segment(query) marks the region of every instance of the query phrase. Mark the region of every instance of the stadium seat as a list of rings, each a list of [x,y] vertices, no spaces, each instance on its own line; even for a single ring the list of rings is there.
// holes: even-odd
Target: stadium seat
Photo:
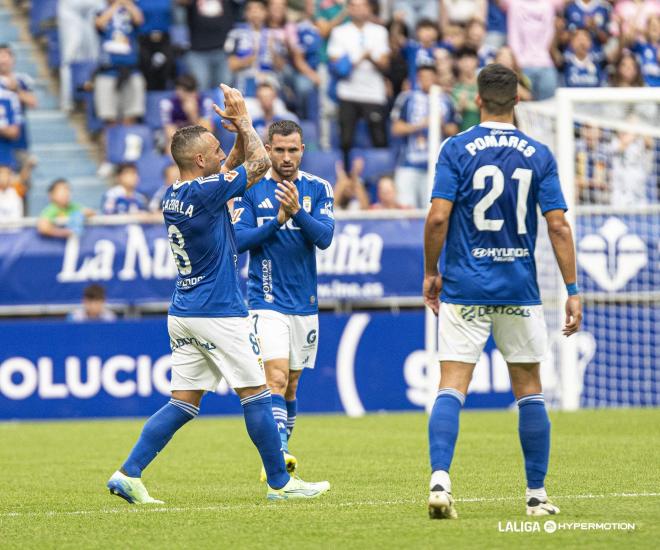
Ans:
[[[118,125],[108,127],[106,135],[106,157],[108,161],[114,164],[129,162],[135,162],[143,155],[153,150],[154,143],[151,129],[145,125],[134,125],[130,126]]]
[[[57,28],[50,28],[44,32],[47,42],[47,59],[49,68],[54,70],[60,67],[61,60],[59,38],[59,34]]]
[[[363,157],[365,164],[362,177],[368,185],[375,185],[380,176],[394,172],[396,164],[396,154],[392,149],[384,148],[370,148],[366,149],[353,149],[350,154],[351,164],[355,158]]]
[[[190,46],[189,30],[187,25],[183,24],[173,24],[170,28],[170,37],[172,45],[183,50],[188,50]]]
[[[172,163],[172,159],[167,155],[163,155],[156,151],[152,150],[141,156],[136,163],[140,179],[138,190],[150,198],[161,185],[163,180],[163,172],[164,168]]]
[[[354,135],[353,147],[365,149],[372,147],[372,145],[367,125],[365,121],[361,119],[357,123]],[[332,148],[340,148],[340,131],[338,123],[332,123],[330,135],[331,143]]]
[[[93,97],[93,92],[87,91],[81,93],[85,104],[85,112],[87,129],[92,133],[97,133],[103,130],[104,125],[103,121],[96,116]]]
[[[334,185],[336,178],[335,165],[337,161],[341,159],[341,152],[337,150],[332,150],[328,151],[314,151],[304,152],[301,169],[312,174],[327,180]]]
[[[147,91],[146,103],[145,122],[151,129],[158,129],[162,127],[160,112],[160,101],[163,99],[171,96],[173,92],[169,91]]]
[[[303,132],[304,140],[307,151],[315,151],[319,149],[318,127],[315,121],[311,120],[303,120],[299,122]]]
[[[57,15],[57,6],[58,0],[32,0],[30,6],[30,20],[29,25],[30,33],[34,36],[39,36],[43,34],[45,29],[45,23],[50,20],[51,20],[55,23]]]
[[[84,85],[88,82],[92,81],[94,73],[97,67],[97,63],[92,60],[87,61],[82,61],[72,62],[70,65],[71,70],[72,94],[74,101],[81,101],[85,100],[85,94]]]

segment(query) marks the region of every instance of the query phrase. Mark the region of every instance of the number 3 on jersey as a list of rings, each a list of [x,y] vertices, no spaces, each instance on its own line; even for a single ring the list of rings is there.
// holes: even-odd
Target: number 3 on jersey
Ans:
[[[473,179],[473,187],[476,191],[485,189],[487,178],[491,178],[493,188],[474,206],[473,219],[476,227],[481,231],[500,231],[504,223],[503,219],[486,219],[486,212],[504,191],[504,174],[496,165],[484,165],[475,172]],[[526,223],[525,219],[527,214],[527,199],[532,178],[533,172],[529,169],[517,168],[510,178],[518,181],[518,187],[516,213],[517,221],[517,233],[522,235],[527,233]]]
[[[170,225],[168,228],[168,236],[172,252],[175,258],[175,262],[180,275],[185,276],[189,275],[192,271],[192,266],[188,255],[185,249],[185,240],[180,230],[174,225]]]

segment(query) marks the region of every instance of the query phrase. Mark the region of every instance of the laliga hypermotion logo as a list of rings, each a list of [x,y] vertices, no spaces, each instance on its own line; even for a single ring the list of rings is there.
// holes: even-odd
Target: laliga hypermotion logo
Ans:
[[[603,225],[596,234],[587,235],[580,241],[578,261],[580,265],[599,286],[608,291],[615,291],[621,289],[643,269],[648,264],[648,257],[646,245],[640,237],[629,233],[627,225],[617,218],[611,217]]]

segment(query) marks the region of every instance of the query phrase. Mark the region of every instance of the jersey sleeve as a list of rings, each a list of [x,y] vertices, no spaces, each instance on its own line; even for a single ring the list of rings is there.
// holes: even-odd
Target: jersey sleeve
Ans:
[[[331,185],[324,180],[317,190],[314,206],[309,214],[303,207],[292,218],[300,228],[305,238],[322,250],[328,248],[332,241],[334,230],[335,221],[333,208],[334,204],[334,197]]]
[[[431,199],[438,198],[455,201],[457,195],[459,184],[459,175],[450,154],[449,150],[453,148],[449,137],[442,145],[436,166],[434,182]]]
[[[561,209],[565,211],[568,209],[562,192],[558,173],[557,164],[552,154],[548,152],[548,160],[545,172],[542,178],[539,182],[538,191],[538,202],[543,215],[550,210]]]
[[[244,166],[241,165],[235,169],[225,173],[221,173],[200,182],[201,196],[205,206],[212,212],[216,212],[222,209],[229,199],[236,197],[241,196],[245,193],[247,182],[247,174]]]
[[[233,221],[238,252],[241,253],[260,247],[274,235],[275,235],[281,226],[275,217],[267,221],[259,227],[255,213],[253,194],[249,189],[244,196],[234,202],[234,206]]]

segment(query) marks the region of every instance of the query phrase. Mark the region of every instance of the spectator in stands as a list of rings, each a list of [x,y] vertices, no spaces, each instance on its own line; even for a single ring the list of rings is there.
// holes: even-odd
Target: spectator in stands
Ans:
[[[262,0],[247,0],[245,8],[245,23],[238,24],[230,32],[225,43],[225,51],[228,56],[229,67],[234,76],[233,85],[240,90],[247,96],[254,96],[256,92],[257,81],[266,78],[275,78],[282,85],[282,71],[286,63],[287,54],[286,45],[281,34],[275,29],[266,28],[267,16],[267,8]]]
[[[71,201],[71,191],[69,181],[60,178],[53,181],[48,188],[50,202],[41,212],[37,225],[37,230],[41,235],[58,238],[67,238],[75,234],[80,234],[83,229],[85,219],[94,215],[94,211],[79,204]]]
[[[86,322],[93,321],[112,322],[118,318],[115,313],[106,306],[106,293],[104,287],[97,284],[93,284],[86,287],[83,292],[82,307],[73,310],[68,316],[68,320],[74,322]]]
[[[25,114],[27,110],[37,107],[37,100],[34,90],[34,83],[32,78],[28,74],[15,72],[15,55],[11,48],[8,44],[0,44],[0,87],[15,93],[18,97],[23,115],[20,125],[20,135],[14,144],[16,156],[19,166],[29,161],[27,157],[29,155],[28,148],[29,148]]]
[[[349,165],[349,152],[352,147],[356,125],[359,119],[364,118],[367,122],[373,147],[387,147],[386,107],[387,101],[386,85],[383,73],[388,70],[390,53],[387,30],[383,26],[370,22],[371,12],[368,0],[347,0],[350,21],[335,28],[332,32],[328,48],[328,54],[336,72],[344,75],[337,84],[336,91],[339,103],[340,144],[344,154],[345,166]]]
[[[318,97],[320,82],[319,66],[321,61],[322,39],[320,33],[310,19],[304,19],[296,24],[287,20],[287,4],[285,0],[268,0],[268,25],[271,33],[275,33],[279,40],[283,41],[286,46],[290,60],[284,67],[286,85],[291,88],[291,99],[289,103],[294,106],[296,111],[304,119],[311,118],[314,114],[311,110],[318,110],[318,100],[310,105],[315,96]]]
[[[144,22],[139,29],[139,39],[140,69],[145,78],[147,90],[163,90],[168,89],[174,79],[176,67],[175,58],[175,52],[170,39],[170,28],[172,24],[172,0],[140,0],[139,4],[144,16]]]
[[[97,116],[108,124],[120,121],[126,124],[132,124],[145,113],[145,80],[138,67],[139,59],[138,54],[137,29],[144,21],[141,9],[131,0],[108,0],[108,6],[96,17],[96,27],[100,35],[101,47],[100,66],[94,81],[94,103]]]
[[[389,37],[389,45],[391,53],[390,64],[388,71],[385,75],[389,86],[391,86],[391,96],[396,97],[402,90],[405,84],[409,83],[408,64],[403,53],[405,47],[408,42],[408,30],[403,20],[393,19],[387,26]]]
[[[176,78],[174,93],[170,97],[162,99],[159,105],[161,120],[165,136],[165,151],[169,154],[171,139],[178,128],[186,126],[199,125],[211,130],[212,126],[213,100],[200,92],[195,77],[189,74],[184,74]]]
[[[510,47],[508,46],[504,46],[499,49],[493,62],[501,64],[515,72],[518,78],[518,94],[520,101],[529,101],[533,99],[532,92],[532,85],[530,80],[521,70]]]
[[[24,214],[24,207],[22,198],[13,184],[13,172],[10,166],[0,166],[0,222],[6,222],[18,220],[22,218]]]
[[[640,67],[633,53],[626,49],[624,49],[621,54],[615,65],[615,69],[611,78],[611,84],[615,87],[643,87],[645,84]]]
[[[505,4],[505,0],[488,0],[487,23],[487,31],[485,43],[497,49],[500,48],[506,44],[507,37],[506,16],[504,8]]]
[[[95,24],[96,15],[105,5],[105,0],[67,0],[57,2],[57,17],[58,39],[60,58],[60,105],[62,110],[69,111],[73,109],[73,85],[71,64],[75,62],[86,62],[97,63],[99,56],[99,39]]]
[[[116,180],[116,184],[105,193],[102,199],[102,213],[106,215],[125,214],[134,214],[148,210],[148,202],[147,198],[136,190],[139,184],[139,175],[135,164],[129,163],[124,163],[117,166]]]
[[[436,81],[435,67],[422,65],[417,70],[416,89],[402,92],[397,98],[391,114],[392,124],[391,131],[393,135],[404,139],[394,177],[398,196],[402,205],[415,208],[423,208],[429,201],[427,176],[429,151],[428,146],[430,91],[431,87]],[[459,130],[455,120],[454,109],[450,98],[443,93],[439,99],[443,138],[453,135]]]
[[[606,202],[607,184],[608,177],[607,170],[609,161],[607,148],[600,143],[604,135],[597,126],[584,124],[579,127],[579,132],[575,142],[575,179],[578,195],[578,201],[583,204],[602,204]]]
[[[564,15],[566,22],[566,27],[569,32],[572,33],[579,29],[584,29],[590,33],[594,50],[601,51],[603,47],[609,39],[609,28],[611,7],[608,3],[602,0],[579,0],[572,1],[566,6]]]
[[[610,168],[608,183],[611,187],[609,204],[619,207],[623,206],[644,205],[649,203],[649,197],[656,203],[658,198],[656,192],[657,181],[651,178],[655,168],[654,155],[654,143],[653,138],[626,131],[618,131],[614,137],[607,151]]]
[[[307,4],[307,11],[311,13],[312,19],[318,30],[323,40],[322,57],[322,61],[327,61],[326,52],[327,45],[331,34],[334,29],[347,21],[348,17],[346,6],[346,0],[306,0]]]
[[[617,102],[607,105],[607,116],[614,119],[627,120],[633,122],[637,122],[642,121],[646,124],[653,125],[657,125],[658,105],[655,101],[629,103]],[[623,49],[618,59],[615,64],[614,71],[611,78],[611,84],[615,87],[644,87],[645,83],[640,66],[635,55],[629,49]]]
[[[19,100],[18,95],[11,91],[0,88],[0,165],[16,167],[17,165],[15,154],[15,145],[20,136],[22,120],[22,113]]]
[[[231,81],[231,75],[224,48],[226,39],[237,18],[242,0],[176,0],[180,4],[187,6],[187,21],[190,39],[190,48],[185,58],[188,69],[196,78],[201,89],[206,90],[212,89],[222,83],[227,83]]]
[[[424,19],[434,21],[438,21],[440,12],[440,4],[442,4],[442,0],[394,0],[392,8],[392,19],[401,18],[410,30],[416,28],[420,21]]]
[[[258,85],[256,95],[260,110],[260,115],[253,118],[253,126],[264,142],[266,142],[268,137],[268,128],[274,122],[281,120],[291,120],[299,122],[297,117],[292,113],[287,111],[283,112],[276,112],[277,91],[274,83],[269,80],[265,80]]]
[[[178,167],[174,164],[168,164],[163,170],[162,177],[163,175],[163,184],[156,190],[149,203],[149,211],[158,214],[158,219],[162,219],[162,207],[161,203],[164,195],[168,188],[174,184],[179,179],[179,172]]]
[[[563,84],[567,87],[599,87],[606,84],[607,79],[605,58],[602,48],[594,48],[591,35],[586,29],[579,29],[574,32],[570,42],[570,46],[562,53],[556,48],[553,52],[557,66],[561,68],[563,75]]]
[[[563,0],[506,0],[507,10],[508,42],[517,60],[526,76],[531,80],[534,100],[542,100],[550,98],[554,95],[558,82],[558,75],[551,54],[555,32],[555,22],[556,12],[563,4]]]
[[[635,40],[643,36],[647,27],[648,18],[652,16],[660,16],[660,0],[618,0],[615,5],[614,12],[614,18],[618,25],[618,30],[619,34],[631,38]]]
[[[354,161],[349,175],[347,173],[343,164],[340,160],[335,164],[336,178],[334,191],[335,207],[339,210],[365,210],[369,208],[370,200],[362,179],[361,174],[364,168],[364,158],[358,157]]]
[[[486,34],[486,27],[484,23],[481,19],[474,18],[468,22],[465,35],[465,47],[471,48],[477,51],[480,69],[493,62],[498,50],[485,42]]]
[[[480,123],[480,112],[476,103],[477,91],[477,72],[479,61],[477,53],[474,49],[468,48],[464,48],[456,53],[457,80],[452,91],[452,98],[455,108],[460,119],[460,123],[459,127],[461,131],[465,130]]]
[[[441,0],[440,16],[441,26],[444,31],[450,24],[466,25],[472,19],[476,18],[485,22],[487,15],[487,0]]]
[[[385,175],[380,177],[377,184],[377,202],[371,205],[369,209],[378,210],[392,210],[405,209],[408,208],[397,200],[397,189],[395,185],[393,177],[390,175]]]
[[[434,65],[438,56],[441,54],[440,50],[445,50],[449,51],[450,48],[445,44],[439,42],[440,33],[436,23],[429,19],[422,19],[418,21],[415,30],[415,39],[407,41],[402,51],[408,67],[408,78],[410,87],[417,87],[417,71],[422,66]]]
[[[644,82],[649,86],[657,87],[660,86],[660,15],[654,15],[647,18],[645,31],[639,39],[632,39],[630,45],[632,50],[637,56],[638,63],[640,64]]]

